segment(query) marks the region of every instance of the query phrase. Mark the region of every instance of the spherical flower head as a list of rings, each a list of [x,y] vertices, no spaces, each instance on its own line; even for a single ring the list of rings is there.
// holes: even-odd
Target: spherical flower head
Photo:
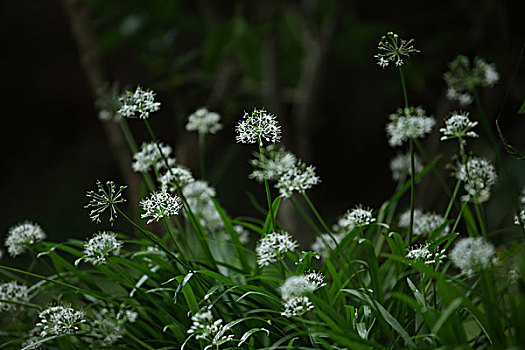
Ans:
[[[450,87],[447,89],[447,93],[446,95],[449,100],[454,100],[458,102],[461,106],[467,106],[473,102],[473,98],[471,94],[466,92],[458,93],[454,88]]]
[[[517,225],[522,226],[525,230],[525,209],[522,209],[514,218],[514,224]]]
[[[234,335],[226,333],[230,330],[223,324],[223,319],[214,320],[212,313],[209,310],[204,312],[199,312],[192,316],[192,326],[188,329],[187,334],[195,334],[197,340],[205,340],[211,343],[212,346],[224,343],[233,339]]]
[[[411,157],[409,153],[405,154],[399,154],[391,160],[390,167],[392,172],[392,176],[395,181],[399,181],[403,179],[408,175],[411,175]],[[423,170],[423,165],[420,159],[417,155],[414,155],[414,166],[416,174]]]
[[[159,221],[161,218],[168,217],[179,214],[182,207],[182,203],[180,198],[178,196],[172,195],[164,190],[152,193],[150,197],[142,200],[140,204],[145,213],[141,214],[141,218],[146,218],[150,217],[146,224]]]
[[[108,257],[112,255],[118,255],[122,246],[122,243],[118,241],[114,233],[100,232],[96,234],[84,244],[84,253],[83,260],[92,264],[95,265],[105,264]]]
[[[237,142],[242,143],[249,143],[247,144],[259,143],[262,148],[263,144],[263,140],[270,143],[274,143],[280,141],[281,135],[281,128],[274,115],[270,114],[263,109],[255,109],[251,114],[246,112],[245,113],[242,120],[238,124],[236,128],[237,135],[236,138]]]
[[[312,250],[317,253],[323,258],[327,258],[330,254],[337,246],[341,241],[344,235],[339,235],[337,234],[332,236],[326,233],[322,233],[321,235],[317,237],[315,241],[312,245]]]
[[[216,196],[216,190],[205,181],[199,180],[193,182],[192,182],[183,187],[182,192],[194,214],[198,216],[200,221],[205,228],[211,231],[215,231],[223,229],[224,227],[222,220],[211,198]]]
[[[497,174],[494,165],[484,158],[474,157],[468,160],[466,164],[460,166],[459,170],[456,175],[460,179],[465,182],[464,187],[467,193],[467,194],[460,198],[464,201],[470,201],[476,203],[481,203],[487,201],[490,197],[490,190],[497,180]]]
[[[342,223],[344,227],[363,227],[371,224],[376,221],[372,214],[372,209],[365,208],[359,204],[357,207],[349,211],[344,215]]]
[[[396,34],[392,32],[388,32],[386,35],[382,36],[378,46],[380,52],[374,56],[378,61],[377,64],[382,68],[386,68],[391,62],[397,67],[404,65],[404,58],[408,58],[421,51],[419,51],[413,47],[413,39],[408,40],[408,41],[401,38]]]
[[[106,347],[114,344],[125,335],[125,323],[132,323],[136,321],[137,313],[131,310],[126,310],[122,308],[126,306],[122,304],[118,312],[114,309],[102,308],[94,312],[93,320],[90,324],[90,329],[93,335],[102,346]]]
[[[311,272],[306,275],[294,276],[288,277],[280,288],[282,299],[286,301],[297,297],[304,296],[305,294],[314,292],[317,289],[325,285],[324,280],[324,276],[317,272]]]
[[[161,184],[161,188],[174,192],[177,190],[176,181],[181,188],[185,186],[190,183],[195,181],[189,169],[181,166],[177,166],[170,169],[170,171],[166,171],[163,175],[158,178],[158,180]]]
[[[430,234],[439,228],[444,222],[444,218],[440,215],[433,213],[425,213],[418,209],[414,209],[414,213],[413,230],[413,234],[418,236]],[[400,216],[399,221],[399,227],[408,229],[410,226],[410,209],[408,209]],[[444,229],[442,233],[443,235],[449,233],[449,229],[447,225]]]
[[[257,152],[254,153],[255,158],[250,161],[251,164],[255,169],[250,175],[249,177],[261,183],[265,180],[277,181],[281,175],[294,167],[297,162],[297,158],[291,153],[284,150],[284,148],[277,149],[274,145],[270,145],[263,149],[261,153]]]
[[[298,248],[297,242],[293,239],[291,235],[287,233],[272,232],[266,235],[261,239],[259,241],[256,248],[257,260],[259,266],[262,267],[267,266],[277,261],[281,258],[282,254],[283,254],[289,251],[293,251]]]
[[[222,125],[220,123],[220,115],[216,113],[207,111],[207,108],[200,108],[189,116],[186,126],[186,131],[196,131],[200,134],[214,134],[218,131],[222,129]]]
[[[8,282],[0,283],[0,299],[7,300],[15,302],[24,303],[29,303],[28,287],[26,285],[18,283],[17,281],[10,281]],[[4,301],[0,301],[0,311],[7,312],[12,312],[20,309],[22,306]]]
[[[275,186],[279,191],[281,196],[285,198],[290,198],[294,192],[304,193],[307,190],[318,184],[321,180],[315,173],[315,166],[306,166],[303,162],[298,162],[297,164],[287,171],[281,174],[277,183]]]
[[[45,239],[46,235],[42,229],[38,224],[26,221],[13,226],[8,230],[7,237],[5,241],[5,245],[9,254],[13,257],[20,255],[26,251],[28,247],[32,245]]]
[[[152,90],[144,90],[138,85],[134,92],[130,91],[126,91],[123,95],[119,97],[120,108],[118,109],[117,113],[124,117],[133,118],[148,119],[151,112],[157,112],[160,108],[160,102],[155,102],[154,98],[155,94]]]
[[[171,146],[160,143],[160,152],[159,148],[155,142],[151,142],[149,143],[143,143],[140,151],[134,154],[133,159],[132,167],[135,172],[146,172],[152,169],[153,167],[157,170],[159,170],[166,167],[166,163],[163,158],[163,156],[165,157],[169,166],[173,166],[176,160],[170,157],[172,150]]]
[[[389,118],[391,122],[386,127],[386,131],[389,138],[389,144],[393,147],[400,146],[409,139],[422,138],[427,134],[431,132],[435,124],[434,118],[426,116],[425,111],[420,107],[408,107],[410,108],[399,109],[394,113],[390,114]]]
[[[442,261],[446,256],[443,249],[440,251],[436,249],[433,251],[429,251],[429,245],[428,243],[424,245],[419,245],[409,249],[407,253],[406,258],[411,259],[417,261],[421,261],[427,264],[434,264]]]
[[[84,317],[84,311],[77,311],[70,307],[64,306],[54,306],[46,309],[39,314],[40,321],[35,325],[41,329],[40,336],[43,337],[54,335],[59,335],[70,334],[78,330],[81,323],[85,322]]]
[[[302,297],[293,298],[289,300],[284,303],[284,310],[280,314],[288,318],[296,316],[300,316],[313,309],[314,305],[311,302],[307,296],[300,296]]]
[[[450,253],[449,256],[454,265],[460,269],[462,273],[470,277],[474,275],[478,271],[482,269],[486,269],[490,267],[494,257],[495,250],[493,245],[487,242],[482,237],[474,238],[470,237],[462,239],[458,242]]]
[[[445,128],[441,128],[440,131],[443,135],[441,138],[442,141],[451,139],[458,138],[462,139],[466,137],[471,137],[475,138],[480,136],[475,132],[471,130],[479,123],[477,122],[472,122],[468,117],[469,113],[465,112],[463,113],[453,113],[445,122]]]
[[[87,209],[92,208],[89,215],[91,220],[100,223],[100,216],[104,211],[108,210],[109,214],[109,221],[112,226],[116,218],[117,214],[116,205],[126,202],[126,198],[123,198],[122,191],[128,186],[120,186],[117,191],[113,181],[106,181],[106,190],[101,182],[97,180],[97,191],[89,191],[85,194],[91,201],[83,207]]]

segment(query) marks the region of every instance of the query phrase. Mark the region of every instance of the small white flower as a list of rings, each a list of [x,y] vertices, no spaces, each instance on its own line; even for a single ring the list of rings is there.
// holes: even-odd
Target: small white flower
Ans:
[[[525,209],[524,209],[520,211],[518,215],[515,215],[514,220],[514,224],[516,225],[520,225],[524,227],[525,229]]]
[[[292,196],[294,192],[304,193],[307,190],[318,184],[321,180],[315,173],[315,166],[306,166],[304,163],[300,162],[282,174],[275,186],[279,191],[281,196],[288,198]]]
[[[186,131],[197,131],[201,134],[214,134],[218,131],[222,129],[222,125],[220,123],[220,118],[219,114],[213,112],[209,112],[206,108],[200,108],[189,116],[186,126]]]
[[[15,257],[25,252],[29,246],[41,241],[45,239],[46,235],[42,229],[38,224],[26,221],[13,226],[8,230],[7,237],[5,241],[5,245],[9,254],[13,257]]]
[[[190,183],[195,181],[191,173],[188,169],[181,166],[177,166],[172,168],[171,167],[171,171],[166,171],[166,173],[159,177],[158,180],[161,184],[161,188],[174,192],[177,190],[175,183],[175,180],[181,188],[185,186]]]
[[[122,195],[122,191],[128,186],[120,186],[118,190],[115,189],[115,185],[113,181],[107,181],[106,184],[107,190],[105,190],[101,182],[97,179],[97,191],[89,191],[85,194],[91,201],[83,208],[95,208],[91,210],[89,215],[91,220],[100,223],[100,216],[107,208],[109,212],[109,221],[112,226],[117,216],[116,205],[127,201]]]
[[[173,166],[176,160],[170,157],[172,150],[171,146],[160,143],[160,151],[155,142],[151,142],[149,143],[143,143],[140,151],[134,154],[133,159],[132,167],[135,172],[146,172],[155,167],[156,170],[161,170],[159,169],[165,168],[165,162],[162,156],[165,157],[169,166]]]
[[[317,253],[323,258],[327,258],[330,254],[337,246],[341,241],[343,239],[343,235],[336,234],[331,237],[328,233],[323,233],[317,237],[315,241],[312,245],[312,250]]]
[[[410,139],[418,138],[422,138],[427,134],[431,132],[435,124],[434,118],[426,116],[424,110],[419,107],[408,107],[410,108],[399,109],[388,117],[391,121],[386,127],[386,131],[389,138],[389,143],[392,147],[399,146]]]
[[[262,148],[262,141],[264,140],[271,143],[274,143],[279,141],[281,137],[281,133],[280,126],[277,121],[275,116],[266,112],[264,109],[256,109],[250,114],[246,112],[245,113],[242,120],[238,124],[236,128],[237,133],[236,140],[240,143],[259,143]]]
[[[409,249],[406,256],[408,259],[412,259],[418,261],[422,261],[426,264],[432,264],[440,262],[447,256],[444,254],[445,250],[438,251],[437,249],[431,252],[429,249],[429,245],[428,243],[424,245],[419,245],[413,248]]]
[[[216,192],[214,188],[209,185],[206,181],[198,180],[193,182],[192,182],[183,187],[182,192],[194,214],[198,216],[200,221],[205,228],[211,231],[216,231],[224,228],[224,226],[221,218],[211,198],[216,196]]]
[[[284,148],[276,149],[275,145],[270,145],[263,149],[262,155],[258,152],[254,152],[255,159],[251,160],[250,163],[256,169],[248,176],[262,183],[265,179],[268,180],[277,181],[281,175],[294,167],[298,160],[293,154],[284,150]]]
[[[147,222],[147,224],[158,221],[162,218],[171,216],[179,214],[180,210],[182,206],[182,202],[178,196],[172,195],[165,191],[153,192],[150,197],[142,200],[140,204],[145,213],[141,214],[141,218],[145,218],[152,217]]]
[[[56,335],[69,334],[79,330],[79,325],[84,322],[84,312],[74,310],[73,308],[64,306],[54,306],[46,309],[39,314],[40,321],[35,325],[41,329],[40,333],[40,337],[45,337],[49,335]]]
[[[249,235],[250,237],[250,232],[247,230],[241,225],[234,225],[233,228],[236,232],[239,238],[239,240],[241,244],[245,244],[249,242],[250,240]]]
[[[193,323],[189,330],[186,332],[189,334],[195,334],[197,340],[205,340],[211,343],[211,345],[216,345],[220,342],[221,343],[232,340],[235,335],[226,333],[230,330],[223,324],[223,319],[214,320],[212,313],[209,310],[204,312],[199,312],[193,315],[191,319]]]
[[[284,310],[280,314],[288,318],[296,316],[300,316],[313,309],[314,307],[309,298],[305,296],[300,296],[302,297],[293,298],[285,302],[284,306]]]
[[[124,117],[145,119],[149,118],[150,113],[158,111],[160,108],[160,103],[154,100],[155,93],[150,90],[144,90],[138,85],[134,92],[126,91],[123,95],[119,97],[119,102],[121,105],[117,112],[119,114]]]
[[[520,197],[520,200],[521,204],[525,204],[525,187],[522,191],[522,193]]]
[[[93,320],[90,324],[90,328],[94,338],[105,347],[111,346],[124,336],[126,330],[125,325],[127,323],[132,323],[136,321],[137,313],[131,310],[123,310],[124,305],[121,305],[119,312],[113,309],[103,308],[94,312]]]
[[[432,213],[425,213],[418,209],[414,209],[413,235],[423,235],[430,234],[441,226],[444,222],[444,218],[438,214]],[[399,226],[403,228],[409,228],[410,224],[410,208],[400,216],[399,221]],[[443,231],[442,234],[447,234],[449,231],[448,225]]]
[[[355,208],[347,212],[344,216],[342,221],[340,222],[341,226],[351,228],[358,227],[362,227],[371,224],[376,221],[372,214],[372,209],[366,208],[360,205]]]
[[[384,69],[385,68],[389,65],[389,61],[383,57],[379,57],[377,63],[379,66],[380,67]]]
[[[280,288],[282,299],[286,301],[313,292],[317,289],[325,285],[324,280],[324,276],[317,272],[311,272],[306,275],[300,275],[288,277]]]
[[[106,258],[112,255],[118,255],[122,246],[122,243],[118,241],[114,233],[100,232],[96,234],[84,244],[84,253],[83,260],[94,265],[106,264]]]
[[[289,251],[293,251],[298,248],[297,242],[293,239],[291,235],[287,233],[281,233],[273,232],[264,236],[258,243],[256,248],[257,260],[259,267],[267,266],[277,261],[281,256],[283,254]]]
[[[490,190],[497,180],[497,174],[494,165],[484,158],[474,157],[469,159],[465,165],[462,165],[456,175],[460,179],[465,182],[464,187],[467,193],[467,194],[460,198],[464,201],[470,201],[476,203],[481,203],[487,201],[490,197]]]
[[[26,285],[18,283],[17,281],[10,281],[8,282],[0,283],[0,299],[23,303],[29,303],[28,288]],[[15,311],[20,309],[22,307],[20,305],[9,303],[4,301],[0,301],[0,311],[9,312]]]
[[[389,32],[382,37],[378,45],[378,49],[380,50],[380,53],[373,56],[378,60],[377,64],[382,68],[388,67],[389,62],[394,62],[395,66],[398,67],[402,66],[404,62],[402,58],[403,57],[407,58],[421,51],[414,48],[413,45],[414,39],[407,40],[400,38],[397,33]]]
[[[458,93],[453,87],[449,87],[447,90],[447,98],[450,100],[454,100],[458,101],[461,106],[467,106],[473,102],[473,98],[471,94],[464,92],[462,93]]]
[[[441,138],[442,141],[457,138],[474,137],[472,138],[480,137],[477,133],[471,130],[479,123],[477,122],[472,122],[468,117],[468,113],[453,113],[445,122],[445,128],[441,128],[440,131],[443,135]]]
[[[411,163],[410,154],[409,153],[405,154],[398,154],[395,158],[391,159],[390,168],[392,172],[392,176],[394,180],[398,181],[404,178],[408,175],[411,175]],[[420,159],[417,155],[414,155],[414,166],[416,174],[423,170],[423,165]]]
[[[455,266],[459,268],[462,272],[471,278],[477,270],[489,268],[494,257],[495,250],[493,245],[487,242],[482,237],[474,238],[470,237],[462,239],[455,245],[454,249],[450,252],[449,256]]]

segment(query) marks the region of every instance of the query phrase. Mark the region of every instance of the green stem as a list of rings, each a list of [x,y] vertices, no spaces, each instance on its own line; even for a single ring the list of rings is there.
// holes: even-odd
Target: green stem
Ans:
[[[324,230],[330,237],[333,241],[337,247],[338,243],[334,236],[332,232],[317,210],[314,205],[305,192],[302,193],[303,197],[307,203]]]
[[[267,201],[268,209],[270,217],[270,232],[274,230],[275,230],[275,222],[272,205],[271,194],[265,169],[263,169],[263,173],[265,189]],[[260,137],[259,138],[258,142],[259,150],[259,155],[261,160],[263,160],[264,155],[263,157],[262,141]]]
[[[399,67],[398,67],[400,75],[401,82],[403,91],[403,95],[405,104],[405,108],[407,108],[409,107],[407,91],[406,86],[404,75],[403,71],[401,66]]]
[[[488,240],[487,230],[486,226],[483,213],[482,211],[481,204],[477,203],[474,204],[477,218],[481,229],[482,235],[487,242]]]
[[[198,141],[199,161],[199,174],[201,179],[205,179],[206,177],[205,164],[205,135],[200,133],[199,132]]]
[[[410,246],[412,241],[414,221],[414,216],[415,206],[414,202],[415,192],[415,159],[413,143],[413,139],[411,138],[409,139],[410,157],[411,163],[410,186],[411,191],[410,192],[410,220],[409,229],[408,246]]]

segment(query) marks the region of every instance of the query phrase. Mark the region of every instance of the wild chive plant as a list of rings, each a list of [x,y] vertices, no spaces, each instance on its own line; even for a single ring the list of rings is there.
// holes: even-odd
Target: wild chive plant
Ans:
[[[40,226],[26,221],[9,229],[4,245],[13,260],[26,252],[30,262],[26,270],[0,265],[4,281],[0,281],[0,335],[4,348],[36,349],[41,348],[67,349],[110,348],[141,349],[413,349],[460,348],[501,349],[518,348],[525,343],[525,295],[523,289],[523,240],[515,234],[525,221],[525,195],[511,194],[520,205],[508,218],[509,226],[496,227],[485,219],[486,206],[495,191],[496,174],[505,173],[502,162],[490,163],[495,154],[478,154],[468,141],[478,136],[477,120],[484,121],[479,112],[452,112],[440,127],[441,139],[456,150],[448,165],[455,168],[452,178],[444,179],[437,170],[439,157],[427,153],[421,139],[433,131],[436,121],[420,108],[410,107],[402,66],[408,63],[406,59],[419,51],[396,34],[388,33],[379,44],[378,64],[383,68],[391,64],[399,70],[404,106],[391,115],[386,130],[390,145],[406,149],[391,162],[396,189],[377,210],[358,206],[350,210],[329,226],[306,192],[315,185],[324,190],[314,170],[291,153],[272,144],[283,138],[277,117],[261,109],[244,114],[237,126],[237,142],[257,144],[252,173],[246,175],[264,184],[269,209],[257,218],[231,217],[222,206],[213,183],[192,175],[192,171],[171,157],[172,148],[159,142],[148,120],[160,107],[154,92],[140,88],[123,93],[118,111],[134,160],[128,166],[143,176],[147,190],[141,202],[140,219],[133,220],[126,209],[125,186],[98,182],[96,190],[87,192],[89,218],[103,226],[84,243],[73,240],[60,243],[48,241]],[[460,94],[471,94],[473,88],[490,86],[498,79],[493,66],[476,61],[474,70],[458,61],[447,81]],[[289,200],[317,237],[311,250],[302,250],[301,232],[288,232],[278,213],[282,200]],[[414,201],[421,177],[436,177],[432,184],[441,188],[446,208],[435,207],[436,203]],[[187,128],[203,134],[220,132],[218,115],[199,109],[190,119]],[[144,125],[152,140],[137,150],[125,117]],[[107,210],[109,223],[100,219]]]

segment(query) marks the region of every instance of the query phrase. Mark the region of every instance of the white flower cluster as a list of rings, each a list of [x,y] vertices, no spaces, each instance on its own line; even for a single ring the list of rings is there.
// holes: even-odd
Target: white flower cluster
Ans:
[[[477,122],[472,122],[468,117],[468,113],[453,113],[445,122],[445,128],[441,128],[440,131],[443,135],[441,138],[442,141],[457,138],[474,137],[472,138],[480,137],[477,133],[471,130],[479,123]]]
[[[487,242],[482,237],[474,238],[471,237],[467,238],[463,238],[458,242],[450,253],[449,256],[455,266],[459,268],[461,272],[470,277],[474,275],[475,272],[482,269],[486,269],[490,267],[494,257],[495,250],[493,245]]]
[[[143,143],[140,151],[134,154],[133,159],[132,167],[135,172],[146,172],[154,167],[157,171],[165,167],[165,163],[162,156],[165,157],[169,166],[173,166],[176,160],[170,157],[172,150],[171,146],[160,143],[160,151],[155,142],[151,141],[153,142],[147,143]]]
[[[154,100],[155,93],[150,90],[144,90],[138,85],[135,92],[127,91],[121,96],[119,98],[120,107],[117,112],[120,115],[124,117],[145,119],[149,118],[150,113],[158,111],[160,108],[160,103]]]
[[[8,230],[7,237],[5,241],[5,245],[7,248],[9,254],[13,257],[20,255],[26,251],[28,246],[32,245],[45,239],[46,235],[42,229],[38,224],[26,221],[13,226]]]
[[[211,198],[216,196],[216,192],[214,188],[209,185],[206,181],[199,180],[192,182],[183,187],[182,192],[194,214],[198,216],[203,226],[212,232],[223,228],[224,226],[221,218]]]
[[[194,181],[195,181],[191,173],[187,168],[180,166],[175,166],[170,169],[170,171],[167,171],[157,179],[161,184],[162,189],[168,190],[174,192],[177,190],[177,186],[175,184],[175,180],[181,188]]]
[[[265,180],[278,181],[281,175],[291,169],[293,169],[297,162],[297,158],[291,153],[284,150],[284,148],[277,149],[274,145],[270,145],[262,150],[262,154],[258,152],[254,153],[255,158],[250,161],[251,164],[255,169],[250,175],[249,177],[261,183]]]
[[[226,326],[222,324],[224,320],[220,319],[215,320],[210,310],[203,312],[199,312],[192,316],[193,324],[187,332],[189,334],[195,334],[197,340],[205,340],[211,343],[212,346],[218,345],[231,340],[234,338],[234,334],[226,334],[229,330]]]
[[[0,299],[23,303],[29,303],[28,288],[26,285],[18,283],[17,281],[10,281],[8,282],[0,283]],[[15,311],[20,309],[22,306],[4,301],[0,301],[0,311],[9,312]]]
[[[411,163],[410,154],[408,153],[406,154],[399,154],[391,160],[390,164],[390,168],[392,172],[392,176],[395,181],[403,180],[407,175],[411,175]],[[416,174],[423,170],[423,165],[420,159],[417,155],[414,155],[414,166]]]
[[[390,122],[386,127],[386,131],[389,138],[389,143],[391,147],[399,146],[410,139],[421,138],[432,131],[435,124],[435,121],[433,117],[427,117],[425,111],[420,107],[408,107],[410,108],[399,109],[394,113],[389,115]]]
[[[69,334],[79,330],[79,325],[84,322],[84,311],[77,311],[70,307],[60,305],[47,308],[39,314],[40,321],[35,325],[40,328],[40,337],[45,337],[49,335],[56,335]]]
[[[333,251],[342,240],[345,236],[341,234],[335,234],[331,236],[327,233],[323,233],[318,236],[314,242],[311,247],[314,252],[318,253],[321,257],[326,258],[330,255],[331,251]]]
[[[477,57],[473,60],[472,65],[468,57],[459,54],[449,65],[449,71],[443,75],[448,87],[447,96],[450,100],[454,100],[463,106],[468,105],[473,102],[473,91],[479,87],[493,87],[499,80],[499,75],[493,64],[489,64],[484,60]]]
[[[200,134],[214,134],[218,131],[222,129],[222,125],[220,123],[220,115],[216,113],[207,111],[207,108],[200,108],[189,116],[186,126],[186,131],[196,131]]]
[[[423,235],[430,234],[440,227],[444,222],[444,218],[440,215],[433,213],[425,213],[418,209],[414,209],[413,235]],[[400,215],[399,222],[399,227],[408,229],[410,225],[410,209],[409,209]],[[449,230],[448,226],[443,229],[442,235],[448,234]]]
[[[522,191],[522,194],[519,199],[522,207],[524,208],[514,217],[514,223],[517,225],[523,226],[525,229],[525,187]]]
[[[398,34],[392,32],[388,32],[385,36],[382,37],[378,45],[378,49],[380,50],[380,53],[373,56],[378,59],[377,63],[381,68],[385,68],[391,63],[395,63],[393,64],[397,67],[403,66],[404,62],[403,58],[407,58],[414,54],[421,52],[414,48],[412,44],[414,40],[412,39],[407,41],[403,39],[399,38]]]
[[[279,141],[281,137],[281,128],[277,121],[275,116],[266,112],[264,109],[255,109],[251,114],[246,112],[245,113],[242,120],[238,124],[236,128],[237,133],[236,140],[240,143],[249,143],[247,144],[259,143],[262,148],[262,141],[264,140],[270,143],[274,143]]]
[[[100,223],[100,216],[104,211],[109,210],[109,221],[112,226],[117,216],[116,205],[127,201],[122,195],[122,191],[128,186],[120,186],[117,191],[113,181],[107,181],[106,184],[107,190],[105,190],[101,182],[97,180],[97,191],[89,191],[85,194],[91,201],[83,208],[95,208],[91,210],[89,215],[91,220]]]
[[[84,255],[81,259],[94,265],[106,264],[106,259],[111,255],[118,255],[122,246],[122,243],[118,241],[114,233],[100,232],[96,234],[84,244]]]
[[[339,222],[339,225],[346,228],[351,230],[356,227],[363,227],[372,223],[376,221],[372,214],[372,209],[366,208],[365,209],[362,205],[358,205],[357,207],[348,211]]]
[[[464,187],[467,193],[467,194],[460,198],[464,201],[469,201],[477,203],[481,203],[487,201],[490,197],[490,190],[497,180],[497,174],[494,165],[485,159],[477,157],[473,157],[468,160],[466,164],[462,165],[456,175],[460,179],[465,182]]]
[[[444,250],[439,251],[437,248],[433,251],[429,251],[429,245],[428,243],[424,245],[419,245],[415,247],[408,250],[406,257],[413,260],[417,261],[421,261],[427,264],[433,264],[441,262],[446,256],[444,253],[446,251]]]
[[[90,328],[95,339],[104,347],[111,346],[124,336],[126,330],[124,325],[127,323],[134,323],[138,316],[137,312],[127,309],[128,310],[122,308],[118,311],[111,309],[103,308],[94,313],[94,318],[92,322],[90,322]]]
[[[266,235],[261,239],[259,241],[256,248],[257,260],[259,266],[262,267],[267,266],[279,260],[281,255],[289,251],[293,251],[298,248],[297,242],[293,239],[291,235],[287,233],[272,232]]]
[[[303,163],[299,162],[292,168],[282,174],[279,178],[279,180],[275,186],[279,191],[281,196],[288,198],[292,196],[294,192],[304,193],[307,190],[318,184],[321,180],[315,173],[315,166],[307,166]]]
[[[172,195],[164,190],[152,193],[150,197],[145,199],[141,200],[140,204],[145,213],[141,214],[141,218],[150,218],[147,222],[147,224],[158,221],[162,218],[171,216],[179,214],[182,207],[182,203],[180,198],[176,195]]]
[[[323,275],[317,272],[310,272],[306,275],[288,277],[280,289],[281,291],[282,298],[285,302],[284,306],[284,310],[281,314],[286,317],[299,316],[312,309],[313,305],[305,294],[312,293],[319,288],[323,287],[325,284]]]

